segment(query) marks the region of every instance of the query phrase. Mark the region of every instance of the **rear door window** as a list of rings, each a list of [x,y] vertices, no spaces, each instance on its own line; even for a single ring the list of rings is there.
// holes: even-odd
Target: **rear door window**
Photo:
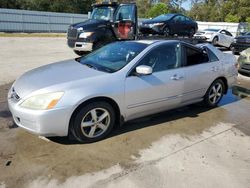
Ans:
[[[184,54],[185,66],[191,66],[200,64],[209,62],[209,58],[206,52],[205,51],[196,49],[188,46],[184,46]]]
[[[210,62],[212,62],[219,61],[218,57],[208,48],[206,48],[207,52],[209,56]]]

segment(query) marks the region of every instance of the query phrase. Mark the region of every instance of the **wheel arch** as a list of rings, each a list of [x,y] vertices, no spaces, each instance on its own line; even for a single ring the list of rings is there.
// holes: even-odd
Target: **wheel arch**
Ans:
[[[83,108],[83,106],[87,105],[91,103],[100,101],[105,102],[106,102],[112,106],[114,110],[115,114],[115,126],[117,126],[123,123],[123,117],[122,117],[120,109],[116,101],[113,99],[109,97],[104,96],[101,96],[97,97],[91,98],[79,104],[74,110],[71,115],[68,128],[68,136],[71,132],[70,129],[72,128],[72,124],[74,119],[78,111]]]
[[[217,80],[222,80],[224,84],[225,87],[224,94],[227,94],[228,88],[228,83],[226,77],[222,76],[221,76],[217,78],[213,81],[213,82]]]
[[[216,37],[217,38],[219,42],[219,35],[215,35],[213,38],[213,41]]]

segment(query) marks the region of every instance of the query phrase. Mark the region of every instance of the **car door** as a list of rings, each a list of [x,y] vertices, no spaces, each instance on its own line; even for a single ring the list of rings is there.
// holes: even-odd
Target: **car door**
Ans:
[[[234,40],[234,38],[232,34],[230,32],[226,31],[225,30],[226,36],[226,47],[230,47]]]
[[[170,44],[163,44],[149,51],[134,67],[130,72],[126,78],[125,83],[125,94],[126,116],[127,119],[131,119],[142,116],[162,111],[171,108],[180,104],[181,100],[181,95],[183,91],[184,80],[183,71],[180,67],[180,45],[174,42]],[[154,72],[150,75],[141,76],[135,74],[135,68],[140,65],[144,65],[151,66]]]
[[[170,29],[173,34],[177,34],[178,35],[183,34],[183,27],[182,16],[178,15],[176,15],[173,19],[172,17]]]
[[[183,45],[182,50],[183,48],[183,53],[182,60],[184,63],[184,74],[186,79],[185,80],[184,88],[185,92],[183,95],[182,100],[183,103],[195,100],[201,99],[205,94],[210,85],[220,74],[221,68],[222,68],[218,58],[212,51],[207,48],[203,47],[205,48],[203,50],[187,45]]]
[[[120,39],[135,39],[137,35],[137,8],[135,4],[121,4],[117,9],[114,16],[114,22],[113,26],[114,32],[117,38]]]
[[[222,30],[218,33],[220,33],[219,38],[219,42],[218,40],[219,45],[226,47],[227,47],[231,46],[229,44],[229,39],[227,35],[226,36],[226,31],[224,30]]]

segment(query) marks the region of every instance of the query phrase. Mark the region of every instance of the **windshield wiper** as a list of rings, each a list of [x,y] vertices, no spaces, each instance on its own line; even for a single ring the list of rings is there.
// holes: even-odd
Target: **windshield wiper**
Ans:
[[[97,70],[98,70],[97,67],[94,66],[90,64],[86,63],[82,64],[85,65],[90,68]]]

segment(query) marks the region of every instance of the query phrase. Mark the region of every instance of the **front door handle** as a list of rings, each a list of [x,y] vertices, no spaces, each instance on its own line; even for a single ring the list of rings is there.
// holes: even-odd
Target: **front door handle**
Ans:
[[[176,74],[172,76],[171,79],[172,80],[179,80],[184,78],[184,77],[180,75],[176,75]]]

